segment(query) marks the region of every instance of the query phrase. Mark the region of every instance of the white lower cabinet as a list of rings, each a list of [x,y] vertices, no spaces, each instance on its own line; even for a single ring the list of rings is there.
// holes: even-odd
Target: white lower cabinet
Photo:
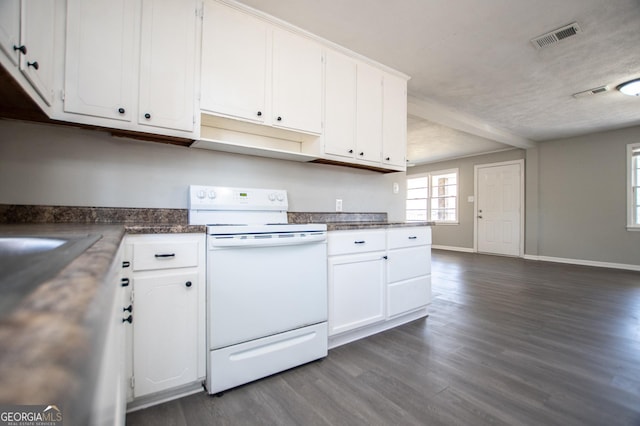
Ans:
[[[159,395],[164,400],[171,398],[171,392],[176,391],[178,397],[190,384],[196,390],[205,376],[205,247],[205,234],[165,234],[161,235],[127,235],[127,253],[131,260],[132,270],[131,278],[132,306],[132,356],[131,381],[133,401],[143,396],[145,402],[153,401],[153,395]]]
[[[385,298],[384,263],[384,252],[376,252],[369,254],[335,256],[328,259],[328,274],[330,285],[329,293],[331,302],[329,312],[329,335],[336,334],[384,320],[385,316],[384,302]]]
[[[334,347],[382,331],[427,315],[427,307],[431,299],[431,229],[425,226],[349,231],[331,231],[328,235],[329,328],[329,348]]]

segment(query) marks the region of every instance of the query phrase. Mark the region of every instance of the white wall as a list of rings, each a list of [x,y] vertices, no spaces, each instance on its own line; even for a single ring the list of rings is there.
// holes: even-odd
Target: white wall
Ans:
[[[343,199],[344,212],[388,212],[390,220],[403,220],[405,204],[405,173],[381,173],[336,166],[269,159],[111,137],[108,133],[63,126],[57,126],[6,120],[0,120],[0,204],[26,204],[119,207],[187,208],[187,188],[189,184],[275,188],[282,188],[288,190],[290,211],[330,212],[335,210],[335,198]],[[392,194],[393,182],[400,183],[399,194]]]

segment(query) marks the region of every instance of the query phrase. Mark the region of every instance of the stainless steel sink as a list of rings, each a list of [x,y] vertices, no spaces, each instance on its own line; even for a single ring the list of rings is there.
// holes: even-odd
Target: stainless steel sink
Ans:
[[[71,235],[44,235],[4,236],[0,237],[0,318],[11,312],[20,301],[40,284],[46,280],[52,278],[68,264],[101,238],[101,235],[91,234]]]

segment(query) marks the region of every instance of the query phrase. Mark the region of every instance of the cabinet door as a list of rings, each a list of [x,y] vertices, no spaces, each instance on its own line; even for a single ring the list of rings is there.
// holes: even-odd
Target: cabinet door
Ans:
[[[68,112],[126,121],[130,121],[134,111],[133,97],[135,93],[134,86],[136,71],[135,63],[136,25],[138,18],[137,2],[129,0],[67,0],[67,31],[64,110]]]
[[[329,258],[328,262],[329,296],[329,335],[333,335],[384,320],[385,312],[384,251],[365,255],[338,256]]]
[[[381,158],[382,140],[382,73],[377,69],[367,64],[359,63],[357,73],[357,138],[356,159],[379,163]]]
[[[14,65],[18,65],[19,55],[18,51],[13,48],[20,46],[20,0],[2,0],[0,3],[0,48],[10,59]]]
[[[404,248],[389,251],[387,265],[387,276],[388,282],[394,282],[429,274],[431,262],[431,253],[430,246],[417,246],[415,247]]]
[[[196,5],[194,0],[143,0],[142,14],[139,95],[138,124],[188,131],[194,131],[194,98],[196,43]]]
[[[427,275],[391,284],[388,287],[387,303],[388,309],[388,317],[392,317],[422,308],[429,304],[431,299],[431,275]]]
[[[53,103],[53,80],[54,76],[53,65],[55,14],[55,0],[22,0],[21,43],[26,47],[26,54],[21,55],[19,68],[48,106]]]
[[[356,77],[357,69],[354,61],[343,55],[329,51],[326,56],[325,73],[325,106],[324,137],[324,153],[353,158],[355,149],[356,127]]]
[[[383,115],[382,138],[383,150],[382,159],[383,163],[402,167],[406,167],[407,125],[407,106],[406,83],[404,79],[390,75],[385,75],[383,85]]]
[[[197,370],[198,356],[198,273],[172,273],[164,271],[159,273],[150,273],[142,277],[135,277],[133,287],[135,294],[133,309],[133,370],[135,379],[134,398],[193,382],[198,378]]]
[[[266,115],[265,106],[267,66],[267,56],[268,26],[265,22],[212,0],[206,0],[204,8],[202,43],[201,84],[201,110],[245,119],[261,123]]]
[[[322,133],[322,49],[317,43],[305,38],[283,30],[274,30],[273,37],[273,107],[272,118],[274,126],[318,134]]]

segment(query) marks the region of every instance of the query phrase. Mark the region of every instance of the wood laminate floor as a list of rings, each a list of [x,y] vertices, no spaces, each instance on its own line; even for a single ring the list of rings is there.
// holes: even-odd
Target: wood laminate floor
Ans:
[[[433,250],[433,297],[428,318],[331,350],[327,358],[229,391],[220,398],[201,393],[129,414],[127,425],[474,425],[629,425],[640,426],[640,273],[635,272],[528,261],[521,259]]]

